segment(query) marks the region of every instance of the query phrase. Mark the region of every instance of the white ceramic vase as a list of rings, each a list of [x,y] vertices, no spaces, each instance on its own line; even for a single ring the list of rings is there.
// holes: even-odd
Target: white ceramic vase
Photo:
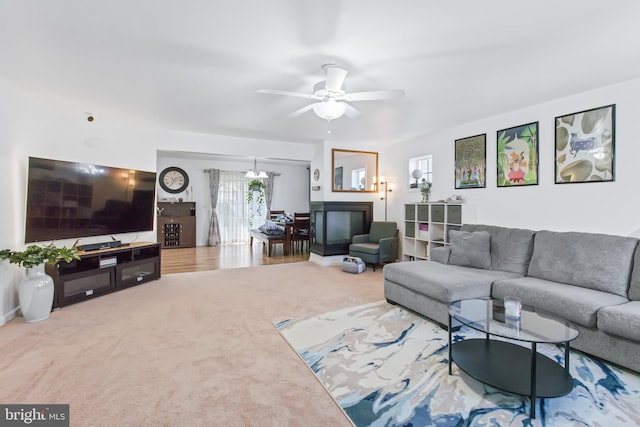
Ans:
[[[27,269],[27,278],[19,284],[19,298],[20,308],[24,318],[25,322],[35,322],[47,319],[49,316],[52,308],[54,293],[54,286],[53,279],[44,272],[44,263]]]

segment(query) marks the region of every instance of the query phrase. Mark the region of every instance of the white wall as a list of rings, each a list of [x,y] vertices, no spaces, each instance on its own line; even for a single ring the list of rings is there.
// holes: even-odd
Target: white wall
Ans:
[[[167,193],[161,189],[158,190],[158,198],[182,198],[186,201],[196,202],[196,229],[197,234],[196,245],[201,246],[207,245],[209,222],[211,213],[209,187],[209,175],[203,172],[206,169],[216,168],[229,171],[245,171],[253,167],[252,161],[245,160],[241,161],[199,158],[195,159],[172,156],[170,152],[158,152],[157,168],[158,172],[169,166],[176,166],[185,170],[189,176],[189,183],[193,190],[192,195],[188,195],[184,192],[176,194]],[[274,179],[274,188],[272,204],[272,210],[284,210],[291,213],[298,212],[308,212],[309,206],[308,166],[306,164],[296,165],[262,161],[258,161],[258,169],[279,173]]]
[[[410,192],[405,188],[408,177],[408,161],[411,157],[433,154],[433,175],[432,200],[444,199],[454,193],[462,195],[466,203],[477,205],[477,221],[481,223],[535,229],[546,229],[558,231],[581,231],[628,235],[640,228],[639,203],[637,198],[640,166],[640,148],[636,121],[640,113],[640,78],[628,82],[553,101],[484,120],[446,129],[387,147],[383,155],[389,169],[396,173],[387,172],[387,179],[398,184],[390,198],[390,218],[400,223],[403,219],[403,204],[420,201],[420,192]],[[568,184],[554,184],[554,117],[616,103],[615,182]],[[496,131],[539,120],[539,182],[538,186],[496,188]],[[482,133],[487,133],[487,187],[483,189],[454,189],[454,140]]]

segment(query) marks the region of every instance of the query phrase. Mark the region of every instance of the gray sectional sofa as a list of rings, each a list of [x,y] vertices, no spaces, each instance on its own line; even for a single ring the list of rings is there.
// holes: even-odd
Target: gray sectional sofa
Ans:
[[[569,320],[580,333],[579,337],[571,343],[571,347],[640,372],[640,249],[636,238],[592,233],[537,231],[473,224],[468,224],[449,234],[450,246],[432,250],[430,261],[405,262],[386,265],[384,269],[384,286],[385,296],[389,302],[402,305],[444,325],[448,323],[447,307],[450,302],[461,299],[514,296],[519,297],[523,303],[555,314]]]

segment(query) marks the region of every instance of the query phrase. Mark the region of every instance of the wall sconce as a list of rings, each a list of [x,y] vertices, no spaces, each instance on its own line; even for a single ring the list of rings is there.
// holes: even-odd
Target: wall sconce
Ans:
[[[379,179],[379,185],[381,186],[380,191],[380,200],[384,200],[385,202],[385,213],[384,218],[386,222],[387,220],[388,204],[388,193],[393,192],[391,191],[393,190],[389,189],[389,184],[385,176],[380,176]],[[384,189],[381,188],[384,187]]]

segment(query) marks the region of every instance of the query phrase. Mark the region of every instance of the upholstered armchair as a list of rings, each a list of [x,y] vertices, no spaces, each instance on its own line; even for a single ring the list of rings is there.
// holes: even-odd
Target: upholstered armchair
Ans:
[[[396,222],[377,222],[373,221],[371,225],[369,234],[354,235],[351,243],[349,247],[349,255],[355,257],[361,258],[364,262],[373,264],[374,271],[377,264],[383,264],[395,261],[398,253],[398,231]]]

